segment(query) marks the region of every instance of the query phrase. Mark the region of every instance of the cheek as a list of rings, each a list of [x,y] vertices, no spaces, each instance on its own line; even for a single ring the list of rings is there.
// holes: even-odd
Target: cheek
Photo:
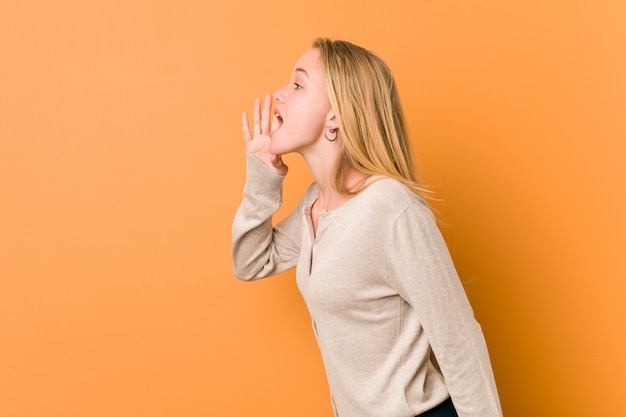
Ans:
[[[307,102],[302,108],[302,115],[307,121],[309,125],[314,126],[321,126],[323,127],[326,122],[326,118],[328,114],[328,108],[325,104],[323,97],[316,97],[316,98]]]

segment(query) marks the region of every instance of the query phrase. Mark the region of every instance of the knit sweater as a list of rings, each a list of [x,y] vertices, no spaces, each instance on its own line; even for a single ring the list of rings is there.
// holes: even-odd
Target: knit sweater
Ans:
[[[310,214],[312,205],[317,197],[317,186],[312,184],[293,211],[277,225],[272,225],[272,217],[282,203],[282,176],[276,175],[251,155],[247,155],[247,176],[243,200],[236,214],[232,229],[234,270],[237,277],[244,280],[253,280],[274,275],[295,266],[297,284],[311,315],[313,328],[325,364],[335,417],[412,417],[430,409],[451,397],[460,417],[496,417],[502,414],[486,344],[433,215],[425,203],[400,182],[392,179],[379,179],[335,210],[321,212],[315,235]]]

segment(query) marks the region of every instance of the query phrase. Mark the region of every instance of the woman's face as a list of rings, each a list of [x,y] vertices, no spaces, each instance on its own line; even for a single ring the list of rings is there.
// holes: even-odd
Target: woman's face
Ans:
[[[289,83],[275,92],[274,97],[276,101],[274,113],[275,117],[271,135],[270,152],[276,155],[280,155],[292,152],[302,152],[311,147],[322,138],[324,128],[332,115],[319,62],[319,50],[315,48],[303,54],[297,62],[294,69]]]

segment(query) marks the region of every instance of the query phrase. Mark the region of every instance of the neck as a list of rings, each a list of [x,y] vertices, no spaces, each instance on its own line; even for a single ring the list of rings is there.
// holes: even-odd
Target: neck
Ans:
[[[335,166],[335,161],[338,156],[338,152],[331,152],[321,157],[311,157],[303,156],[315,180],[318,190],[318,197],[315,204],[322,209],[329,211],[337,208],[352,197],[348,195],[340,194],[332,185],[331,180]],[[353,168],[349,168],[345,177],[345,186],[349,189],[355,189],[366,180],[367,175]]]

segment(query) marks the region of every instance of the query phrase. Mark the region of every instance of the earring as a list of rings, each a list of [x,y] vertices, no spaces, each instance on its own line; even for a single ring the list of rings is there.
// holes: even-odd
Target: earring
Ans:
[[[337,136],[337,129],[333,130],[330,126],[328,126],[324,129],[323,133],[324,137],[329,141],[332,142],[336,140]],[[334,134],[334,136],[328,137],[330,136],[326,133],[328,132],[330,134]]]

